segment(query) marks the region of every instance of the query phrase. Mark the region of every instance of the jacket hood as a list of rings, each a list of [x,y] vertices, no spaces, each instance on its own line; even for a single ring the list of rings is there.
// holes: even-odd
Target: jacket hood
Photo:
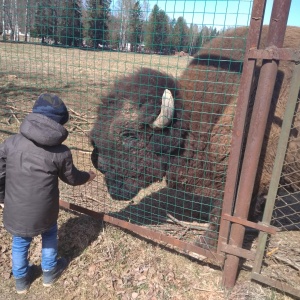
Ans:
[[[62,144],[68,136],[68,132],[62,125],[51,119],[41,114],[35,113],[29,113],[25,118],[22,123],[20,127],[20,133],[27,138],[35,142],[40,145],[47,146],[54,146]]]

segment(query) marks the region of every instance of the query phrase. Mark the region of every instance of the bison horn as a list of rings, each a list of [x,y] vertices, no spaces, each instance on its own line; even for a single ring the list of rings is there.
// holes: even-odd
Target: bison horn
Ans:
[[[165,89],[165,90],[162,97],[162,102],[160,114],[158,116],[155,120],[150,126],[154,129],[161,129],[169,125],[173,117],[174,111],[174,99],[171,92],[167,89]]]

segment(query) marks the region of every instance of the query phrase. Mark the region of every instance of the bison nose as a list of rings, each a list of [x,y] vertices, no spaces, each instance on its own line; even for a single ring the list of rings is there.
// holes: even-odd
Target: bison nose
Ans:
[[[94,148],[94,149],[91,155],[91,159],[94,167],[98,170],[103,174],[105,174],[108,170],[107,165],[104,160],[99,154],[97,148]]]

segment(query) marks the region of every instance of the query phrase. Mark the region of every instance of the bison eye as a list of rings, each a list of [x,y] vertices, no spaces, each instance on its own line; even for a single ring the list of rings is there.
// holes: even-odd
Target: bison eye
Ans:
[[[122,141],[122,142],[124,146],[128,146],[130,147],[135,145],[138,140],[138,136],[136,132],[134,132],[136,131],[126,130],[121,133]]]
[[[138,137],[135,131],[127,130],[126,130],[122,132],[121,135],[123,139],[133,139],[138,140]]]

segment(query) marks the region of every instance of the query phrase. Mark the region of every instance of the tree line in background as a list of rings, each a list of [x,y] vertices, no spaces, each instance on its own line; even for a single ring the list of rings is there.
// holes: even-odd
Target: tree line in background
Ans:
[[[113,7],[110,0],[2,0],[1,25],[0,29],[4,40],[20,41],[20,35],[24,36],[24,42],[28,41],[29,37],[38,38],[44,43],[77,47],[85,47],[114,49],[130,51],[146,51],[167,54],[183,51],[192,55],[198,51],[203,44],[219,34],[216,28],[205,26],[201,27],[196,24],[188,25],[184,18],[172,19],[156,4],[150,12],[148,0],[117,0]]]

